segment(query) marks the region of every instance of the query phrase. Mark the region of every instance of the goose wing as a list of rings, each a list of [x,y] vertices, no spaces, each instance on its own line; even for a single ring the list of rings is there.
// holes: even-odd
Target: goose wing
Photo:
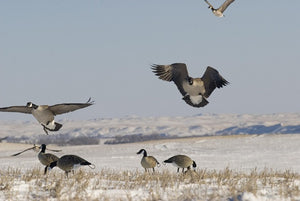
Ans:
[[[213,7],[207,0],[203,0],[209,5],[209,7],[213,8]]]
[[[17,112],[22,113],[31,114],[32,109],[26,106],[9,106],[11,107],[6,107],[0,108],[0,111],[3,112]]]
[[[219,10],[223,13],[232,2],[234,2],[234,0],[227,0],[217,9]]]
[[[94,104],[94,102],[93,100],[92,102],[90,97],[86,103],[66,103],[58,104],[50,106],[49,105],[49,109],[54,113],[52,114],[56,115],[62,114],[70,112],[83,108],[90,106]]]
[[[176,85],[181,94],[184,96],[187,92],[184,90],[182,85],[185,80],[186,82],[188,78],[189,78],[187,69],[186,64],[182,63],[173,63],[175,64],[167,65],[155,65],[157,64],[152,65],[152,69],[155,75],[159,77],[159,79],[161,79],[167,81],[173,81]]]
[[[206,98],[210,96],[210,95],[214,90],[216,88],[220,88],[230,83],[222,77],[217,70],[209,66],[208,66],[204,74],[201,79],[204,83],[205,91],[205,93],[203,94]]]
[[[61,152],[63,150],[59,150],[51,149],[47,148],[47,150],[54,152]]]
[[[29,148],[26,149],[22,151],[12,155],[10,156],[15,156],[20,155],[20,154],[30,150],[33,150],[39,147],[35,145],[33,147]]]

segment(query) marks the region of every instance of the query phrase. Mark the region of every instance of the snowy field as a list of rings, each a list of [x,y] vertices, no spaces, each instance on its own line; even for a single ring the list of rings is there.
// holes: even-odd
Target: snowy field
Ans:
[[[28,144],[12,143],[0,142],[0,170],[1,175],[0,188],[0,200],[128,200],[252,200],[300,200],[300,133],[296,133],[299,124],[300,114],[275,114],[262,116],[240,115],[223,116],[205,115],[197,116],[198,123],[191,117],[186,118],[182,117],[160,117],[158,122],[149,118],[141,118],[109,119],[87,121],[88,127],[84,122],[81,131],[100,132],[101,127],[94,122],[107,122],[102,129],[107,129],[107,134],[101,129],[102,134],[107,136],[120,135],[122,129],[124,134],[142,132],[151,133],[155,132],[176,135],[187,132],[187,136],[203,136],[178,139],[169,139],[125,144],[107,145],[101,140],[99,145],[66,146],[48,145],[49,149],[63,149],[55,155],[74,154],[82,157],[96,165],[94,170],[83,166],[67,179],[62,171],[57,168],[52,169],[47,176],[42,175],[43,167],[39,162],[35,151],[28,151],[16,157],[10,156],[33,145]],[[145,174],[140,164],[141,156],[135,153],[142,148],[146,149],[149,155],[155,156],[159,162],[177,154],[184,154],[190,156],[197,164],[196,174],[192,173],[176,173],[176,168],[169,164],[158,167],[155,174]],[[218,131],[230,128],[229,130],[254,127],[259,132],[259,128],[270,130],[275,125],[280,125],[275,128],[275,133],[292,128],[292,134],[265,134],[261,135],[242,133],[245,135],[218,135]],[[12,122],[5,122],[1,128],[1,137],[14,135],[19,132],[23,124],[42,130],[35,122],[16,123],[16,133]],[[79,128],[70,128],[73,122],[65,121],[62,132],[70,132]],[[30,133],[24,125],[24,132],[31,136],[39,136],[39,134]],[[120,130],[116,132],[118,121]],[[199,133],[190,128],[195,128]],[[56,134],[52,133],[49,138]],[[149,130],[145,129],[147,124]]]
[[[58,156],[66,154],[76,154],[95,164],[97,169],[92,170],[87,167],[82,167],[86,175],[77,178],[78,171],[67,180],[60,169],[52,169],[47,177],[42,175],[43,169],[37,158],[37,153],[30,151],[16,157],[9,156],[31,146],[31,145],[2,143],[0,147],[1,158],[0,156],[1,177],[5,174],[5,170],[19,170],[12,177],[15,181],[10,189],[20,197],[12,197],[3,189],[0,196],[3,200],[33,200],[37,198],[52,200],[72,200],[77,196],[78,200],[84,197],[97,200],[150,200],[155,198],[166,200],[180,200],[184,197],[188,200],[225,200],[237,198],[241,200],[300,200],[300,148],[299,143],[300,135],[266,135],[207,137],[152,141],[147,142],[118,145],[110,145],[76,146],[58,147],[50,144],[48,148],[64,150]],[[182,176],[182,173],[176,174],[176,168],[171,165],[162,165],[157,169],[155,174],[144,175],[144,171],[140,164],[141,156],[135,154],[140,148],[144,148],[160,162],[176,154],[186,154],[196,161],[198,166],[196,172],[200,175],[192,176]],[[89,185],[94,187],[83,190],[86,194],[73,196],[62,192],[68,192],[86,182],[82,177],[88,178]],[[157,188],[161,185],[158,181],[163,181],[165,173],[173,183],[162,192],[156,189],[155,196],[149,193],[149,186]],[[66,188],[69,184],[71,189],[60,190],[59,196],[50,195],[47,185],[53,186],[62,185]],[[119,183],[134,182],[140,183],[140,179],[150,183],[146,186],[141,185],[124,187]],[[253,171],[258,174],[254,185],[251,178],[247,178],[244,174],[252,175]],[[232,171],[229,176],[219,179],[220,175],[228,170]],[[29,179],[21,179],[26,175],[36,175]],[[271,174],[273,170],[277,173],[267,177],[258,176]],[[262,182],[266,179],[271,181],[264,186]],[[236,191],[230,190],[230,185],[235,185]],[[201,176],[203,171],[207,171],[207,176]],[[251,179],[253,187],[247,187]],[[5,180],[2,178],[1,185],[5,185]],[[111,174],[116,175],[108,178],[104,177]],[[106,185],[109,179],[113,184]],[[127,180],[122,181],[125,173]],[[193,192],[185,195],[186,190]],[[213,171],[218,176],[213,176]],[[42,190],[40,185],[44,186]],[[33,193],[30,191],[38,191]]]

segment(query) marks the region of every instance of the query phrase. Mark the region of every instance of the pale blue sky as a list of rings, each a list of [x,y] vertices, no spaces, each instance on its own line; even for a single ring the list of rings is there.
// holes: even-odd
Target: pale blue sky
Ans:
[[[218,18],[213,15],[203,0],[107,0],[91,1],[63,0],[41,1],[19,0],[19,1],[0,1],[0,88],[0,107],[15,105],[24,105],[29,101],[39,104],[53,104],[65,102],[84,102],[91,96],[96,102],[95,106],[64,116],[71,119],[87,119],[113,117],[122,117],[128,115],[148,116],[191,115],[202,113],[249,113],[256,114],[284,112],[299,112],[300,90],[300,68],[299,64],[300,52],[300,33],[299,0],[281,1],[268,0],[260,1],[236,0],[225,12],[226,18]],[[150,70],[150,64],[170,64],[177,62],[186,62],[191,77],[201,77],[207,65],[215,67],[231,84],[224,88],[215,90],[209,98],[210,104],[203,108],[193,108],[181,100],[181,95],[174,84],[159,80]],[[25,115],[18,114],[0,113],[0,120],[18,119],[33,119]],[[219,6],[224,0],[210,0],[213,5]]]

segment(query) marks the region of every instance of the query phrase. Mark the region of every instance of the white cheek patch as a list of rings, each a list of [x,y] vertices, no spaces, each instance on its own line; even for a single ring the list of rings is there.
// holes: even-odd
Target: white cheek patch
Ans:
[[[201,95],[197,95],[199,96],[190,96],[190,99],[193,104],[197,105],[202,102],[203,99]]]

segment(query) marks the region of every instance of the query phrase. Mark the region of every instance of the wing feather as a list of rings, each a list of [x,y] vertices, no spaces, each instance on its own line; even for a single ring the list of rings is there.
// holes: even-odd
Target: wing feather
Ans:
[[[32,108],[30,108],[26,106],[9,106],[11,107],[6,107],[0,108],[0,111],[3,112],[17,112],[22,113],[31,114]]]
[[[90,106],[94,104],[94,102],[93,100],[92,102],[90,97],[89,100],[85,103],[66,103],[58,104],[50,106],[49,107],[50,110],[56,115],[62,114],[74,111],[80,109]]]
[[[230,83],[222,77],[217,70],[209,66],[208,66],[204,74],[201,79],[204,83],[205,91],[204,95],[207,99],[209,97],[212,92],[213,92],[215,88],[221,88],[226,85]]]
[[[183,96],[187,93],[183,88],[182,85],[184,81],[187,81],[188,77],[189,77],[187,69],[186,64],[182,63],[173,63],[175,64],[167,65],[155,65],[157,64],[152,65],[152,67],[153,73],[161,79],[167,81],[173,81],[176,85],[178,89]]]
[[[22,151],[12,155],[12,156],[16,156],[21,154],[27,151],[36,149],[37,148],[39,147],[35,145],[33,147],[29,148],[26,149]]]
[[[209,7],[213,8],[213,7],[207,0],[203,0],[209,5]]]
[[[234,2],[234,0],[227,0],[217,9],[219,10],[223,13],[232,2]]]

